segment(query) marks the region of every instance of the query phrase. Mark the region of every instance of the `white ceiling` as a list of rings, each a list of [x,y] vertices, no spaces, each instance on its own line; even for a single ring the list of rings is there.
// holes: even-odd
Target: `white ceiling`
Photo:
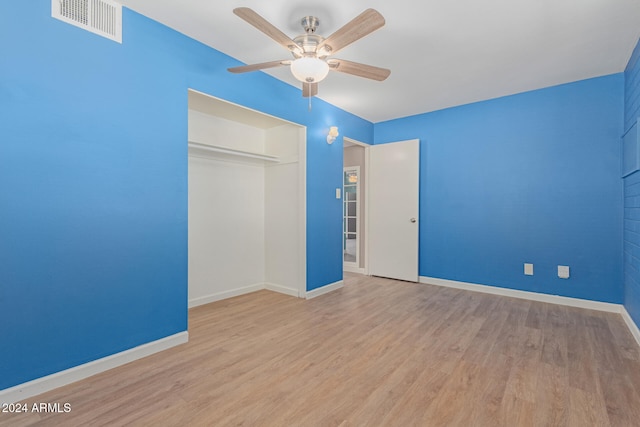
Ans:
[[[336,57],[391,69],[391,75],[384,83],[333,72],[320,84],[319,98],[373,122],[377,122],[579,80],[623,71],[640,34],[640,0],[372,0],[368,1],[320,0],[243,0],[119,0],[124,5],[248,64],[290,58],[290,53],[231,12],[236,6],[250,7],[292,38],[304,32],[298,21],[304,16],[312,15],[321,19],[317,33],[326,37],[367,8],[377,9],[386,19],[385,26],[341,51]],[[285,66],[267,73],[295,86],[300,86]]]

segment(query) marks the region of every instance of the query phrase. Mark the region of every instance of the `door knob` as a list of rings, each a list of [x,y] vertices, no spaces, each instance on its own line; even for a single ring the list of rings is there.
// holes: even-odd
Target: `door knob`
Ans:
[[[412,223],[416,223],[417,219],[416,221],[416,218],[411,218],[410,221]]]

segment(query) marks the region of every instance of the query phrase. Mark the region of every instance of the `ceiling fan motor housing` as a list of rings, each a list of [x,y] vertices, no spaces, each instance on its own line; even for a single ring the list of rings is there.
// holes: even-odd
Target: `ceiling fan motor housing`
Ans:
[[[303,52],[303,56],[314,56],[317,52],[317,48],[324,39],[323,37],[315,34],[320,21],[317,17],[311,16],[306,16],[301,20],[301,24],[305,32],[305,34],[298,36],[293,39],[296,44],[302,48]],[[298,54],[294,53],[294,56],[299,57],[301,56]]]
[[[294,42],[303,49],[304,56],[314,56],[317,52],[317,48],[324,39],[324,38],[318,35],[312,34],[307,34],[305,35],[301,35],[294,38]]]

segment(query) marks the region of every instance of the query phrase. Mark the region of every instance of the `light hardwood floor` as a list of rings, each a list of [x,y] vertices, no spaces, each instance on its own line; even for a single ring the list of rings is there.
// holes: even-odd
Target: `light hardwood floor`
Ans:
[[[105,425],[210,426],[243,425],[292,426],[640,426],[640,350],[619,315],[420,284],[347,274],[344,289],[307,301],[267,291],[262,291],[191,309],[189,317],[190,342],[180,346],[31,399],[26,402],[69,402],[73,410],[66,414],[0,416],[1,426],[44,425],[95,426]]]

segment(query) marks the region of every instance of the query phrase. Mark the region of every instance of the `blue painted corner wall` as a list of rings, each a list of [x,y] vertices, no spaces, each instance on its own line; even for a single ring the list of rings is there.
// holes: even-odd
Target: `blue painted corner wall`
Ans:
[[[624,297],[624,304],[627,311],[636,324],[640,327],[640,172],[636,172],[624,178],[624,284],[625,288]],[[640,40],[636,46],[624,72],[625,81],[624,86],[624,131],[629,130],[637,121],[640,117]]]
[[[622,131],[623,75],[617,74],[375,124],[374,129],[374,144],[417,138],[421,140],[420,169],[420,231],[419,274],[423,276],[615,303],[623,301],[621,248],[622,218],[622,183],[620,177],[620,136]],[[571,267],[571,279],[558,279],[557,264]],[[524,276],[523,263],[534,263],[534,276]]]
[[[240,62],[125,8],[123,12],[123,44],[118,44],[52,18],[50,0],[35,0],[27,2],[1,2],[0,14],[0,224],[0,390],[187,330],[187,90],[191,88],[307,126],[308,185],[307,190],[307,290],[342,280],[341,243],[341,202],[334,197],[334,189],[341,186],[342,140],[327,146],[325,139],[329,126],[339,126],[342,133],[369,143],[373,140],[373,124],[315,98],[311,113],[299,90],[261,73],[233,76],[225,69]]]

